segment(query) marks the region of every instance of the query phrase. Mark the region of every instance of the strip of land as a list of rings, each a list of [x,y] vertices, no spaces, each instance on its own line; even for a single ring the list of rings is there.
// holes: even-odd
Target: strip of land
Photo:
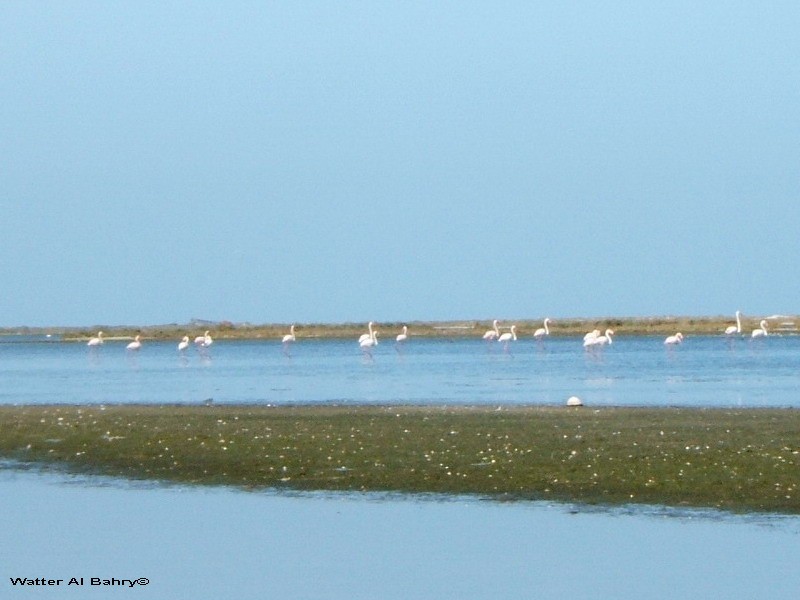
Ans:
[[[794,409],[572,408],[567,407],[271,406],[105,405],[0,406],[0,456],[17,461],[57,466],[76,472],[183,483],[268,488],[458,494],[472,494],[499,499],[551,500],[608,505],[636,503],[682,507],[705,507],[737,512],[800,513],[800,411]]]
[[[104,331],[107,340],[118,339],[130,339],[135,335],[141,335],[143,339],[170,339],[179,340],[185,335],[196,336],[208,330],[214,340],[235,339],[266,339],[279,340],[288,333],[290,324],[277,323],[267,324],[199,321],[182,324],[170,324],[141,326],[98,324],[88,327],[30,327],[0,328],[0,335],[28,334],[57,336],[65,341],[85,342],[100,330]],[[722,335],[726,327],[736,323],[732,316],[670,316],[648,317],[562,318],[549,322],[549,334],[555,337],[566,336],[581,336],[594,329],[604,330],[611,327],[617,335],[670,335],[680,332],[686,335]],[[479,320],[388,322],[378,322],[374,325],[385,336],[399,333],[406,324],[412,337],[457,339],[462,338],[479,338],[492,326],[491,319]],[[367,330],[367,323],[296,323],[296,339],[345,339],[359,336]],[[800,322],[799,316],[774,315],[766,317],[758,315],[747,315],[742,318],[742,335],[749,336],[751,331],[758,327],[761,319],[766,318],[770,332],[774,334],[797,335]],[[542,319],[507,319],[500,322],[501,331],[508,331],[512,324],[516,325],[516,333],[521,337],[530,336],[543,325]]]

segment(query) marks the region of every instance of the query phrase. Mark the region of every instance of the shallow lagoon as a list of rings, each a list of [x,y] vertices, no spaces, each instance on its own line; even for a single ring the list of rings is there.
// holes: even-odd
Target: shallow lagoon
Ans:
[[[0,474],[4,543],[0,548],[3,597],[111,597],[110,588],[88,586],[89,577],[149,578],[149,586],[115,593],[155,599],[256,598],[314,599],[505,598],[727,598],[796,598],[800,576],[795,564],[800,543],[800,520],[796,517],[740,517],[708,512],[609,511],[536,503],[496,503],[461,497],[445,499],[319,494],[284,495],[216,488],[165,487],[112,480],[4,470]],[[62,578],[84,577],[88,585],[52,588],[10,586],[9,576]]]
[[[391,341],[379,345],[372,358],[362,355],[355,341],[299,340],[287,357],[277,341],[217,341],[205,356],[193,349],[180,357],[173,342],[147,342],[138,354],[126,353],[123,342],[108,342],[96,352],[79,343],[0,343],[0,403],[199,403],[209,399],[223,403],[373,403],[560,404],[574,394],[595,405],[638,406],[800,406],[800,336],[728,340],[717,337],[688,337],[679,348],[664,347],[662,337],[618,337],[615,343],[599,352],[584,352],[579,338],[554,338],[540,344],[531,339],[519,339],[506,354],[498,344],[490,347],[481,340],[411,340],[400,353]]]
[[[800,544],[800,522],[797,517],[742,517],[703,512],[600,510],[535,503],[502,504],[461,497],[445,499],[313,494],[293,495],[214,488],[169,487],[5,470],[0,471],[0,520],[7,543],[0,546],[4,597],[109,597],[109,589],[72,586],[59,589],[11,586],[7,577],[150,578],[150,586],[118,593],[156,599],[239,598],[460,598],[796,598],[800,580],[795,564]],[[413,340],[400,354],[391,343],[382,343],[372,358],[362,356],[354,342],[301,340],[287,357],[276,342],[217,342],[207,357],[194,351],[180,358],[173,343],[147,343],[139,355],[126,355],[123,343],[108,343],[95,354],[79,343],[0,343],[0,403],[108,403],[113,402],[198,403],[212,397],[215,402],[291,403],[295,402],[416,403],[561,403],[573,393],[596,405],[800,406],[797,393],[800,337],[726,341],[716,337],[688,338],[680,348],[664,349],[661,338],[622,338],[599,354],[584,352],[578,339],[520,340],[508,355],[477,340]]]

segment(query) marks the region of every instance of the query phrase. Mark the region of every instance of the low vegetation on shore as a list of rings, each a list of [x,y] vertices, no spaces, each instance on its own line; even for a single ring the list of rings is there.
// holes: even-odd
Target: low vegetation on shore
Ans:
[[[0,456],[17,461],[62,466],[73,472],[105,474],[127,478],[242,487],[456,494],[474,494],[495,499],[550,500],[608,505],[637,503],[683,507],[707,507],[737,512],[754,511],[799,514],[800,411],[792,409],[577,408],[555,407],[267,406],[110,405],[106,406],[0,406]]]
[[[214,339],[280,339],[289,332],[290,324],[263,324],[199,321],[189,323],[140,326],[126,326],[99,324],[88,327],[21,327],[0,329],[0,335],[24,334],[55,335],[66,341],[87,341],[101,329],[108,339],[131,339],[139,333],[145,339],[164,339],[179,340],[185,335],[198,335],[209,329]],[[679,331],[686,335],[721,335],[728,326],[735,323],[733,316],[698,317],[680,316],[662,316],[658,317],[581,318],[557,319],[549,320],[549,333],[553,336],[582,336],[593,329],[604,330],[610,327],[619,335],[671,335]],[[398,334],[406,324],[414,338],[480,338],[492,325],[489,319],[483,320],[389,322],[377,322],[376,327],[385,335]],[[367,323],[296,323],[297,339],[343,339],[357,337],[366,331]],[[774,315],[766,318],[772,333],[797,334],[800,317]],[[531,335],[544,324],[542,319],[508,319],[500,322],[501,329],[506,331],[515,323],[517,335],[523,338]],[[742,318],[742,333],[748,336],[764,317],[751,314]]]

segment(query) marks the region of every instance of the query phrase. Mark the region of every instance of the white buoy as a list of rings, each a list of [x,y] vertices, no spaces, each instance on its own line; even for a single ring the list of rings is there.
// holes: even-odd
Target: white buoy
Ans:
[[[576,396],[572,396],[567,400],[566,405],[569,406],[582,406],[583,404],[582,400],[578,397]]]

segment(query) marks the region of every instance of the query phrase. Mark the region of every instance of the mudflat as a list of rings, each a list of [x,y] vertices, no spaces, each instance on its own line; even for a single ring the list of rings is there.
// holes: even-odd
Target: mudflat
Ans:
[[[800,513],[798,466],[800,455],[800,411],[793,409],[611,408],[573,408],[550,406],[422,406],[94,405],[0,406],[0,455],[20,462],[55,465],[77,472],[195,484],[304,490],[336,490],[479,495],[500,500],[551,500],[597,504],[639,503],[683,507],[706,507],[738,512]]]

